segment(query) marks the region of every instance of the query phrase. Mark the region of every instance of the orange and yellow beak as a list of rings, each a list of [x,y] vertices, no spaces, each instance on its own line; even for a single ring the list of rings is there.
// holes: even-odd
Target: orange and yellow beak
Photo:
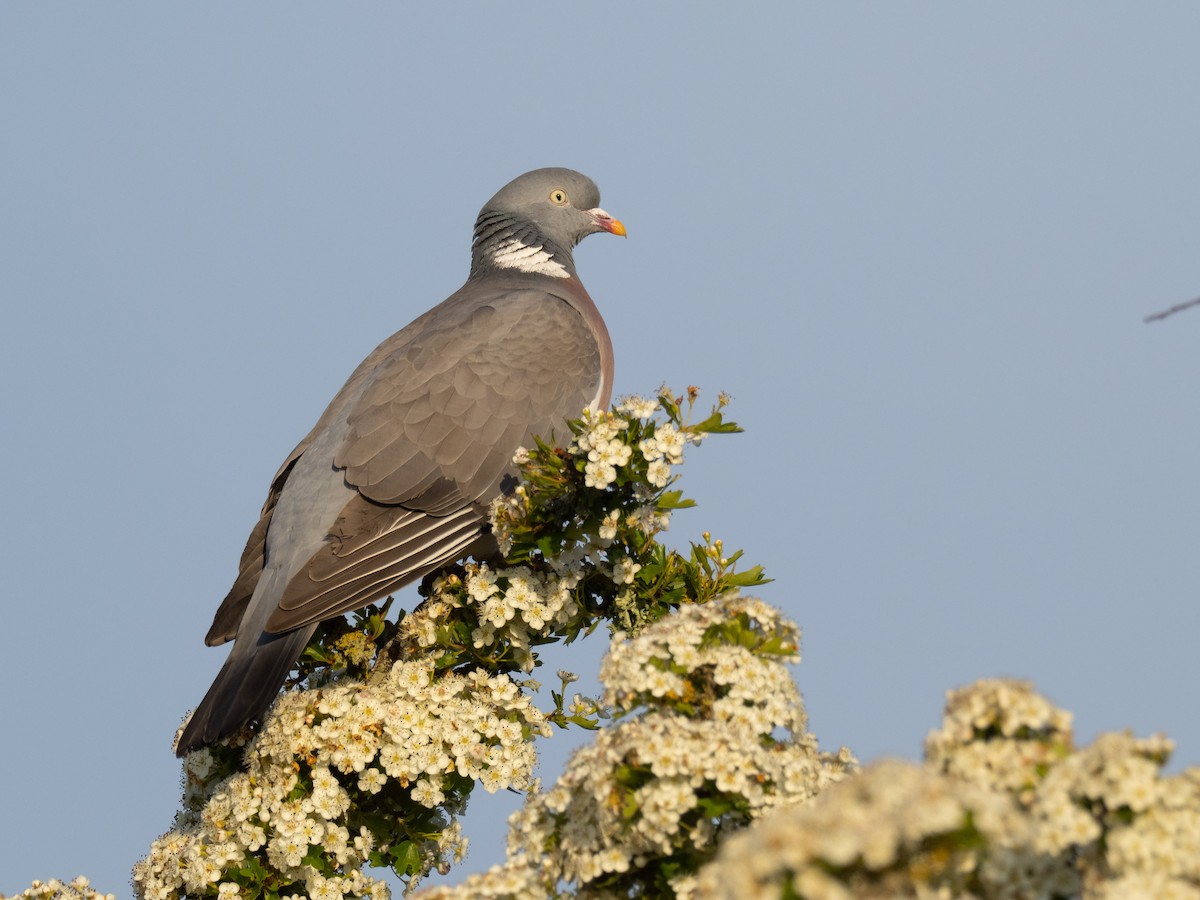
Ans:
[[[603,230],[622,237],[626,236],[626,228],[620,220],[614,218],[602,209],[596,208],[588,211],[595,221],[598,227]]]

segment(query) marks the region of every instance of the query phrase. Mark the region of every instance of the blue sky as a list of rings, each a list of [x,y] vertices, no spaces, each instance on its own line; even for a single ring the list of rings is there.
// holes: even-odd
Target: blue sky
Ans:
[[[0,892],[84,872],[101,888],[127,897],[129,867],[173,818],[180,772],[168,745],[181,716],[201,697],[225,654],[201,643],[277,465],[372,346],[457,288],[467,273],[470,229],[480,204],[512,177],[535,166],[567,165],[593,176],[630,239],[589,238],[575,258],[614,336],[618,393],[650,393],[662,382],[728,391],[745,435],[714,439],[689,457],[682,486],[701,506],[677,518],[670,536],[681,543],[709,529],[777,579],[761,593],[804,627],[804,661],[796,670],[816,733],[828,748],[847,743],[862,759],[917,754],[950,688],[987,675],[1025,676],[1074,714],[1082,740],[1104,730],[1164,731],[1178,741],[1177,765],[1200,764],[1197,456],[1200,310],[1147,326],[1142,316],[1200,294],[1196,4],[648,4],[497,5],[41,3],[0,4],[0,421],[8,579],[2,593],[7,687],[0,696]],[[517,799],[479,795],[465,825],[475,844],[463,873],[501,860],[504,816]],[[595,639],[564,660],[592,680],[603,643]],[[546,778],[558,772],[569,739],[546,747]]]

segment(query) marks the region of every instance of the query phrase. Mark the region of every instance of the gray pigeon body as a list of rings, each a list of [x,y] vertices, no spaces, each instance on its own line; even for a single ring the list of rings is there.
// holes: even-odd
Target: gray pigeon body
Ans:
[[[585,236],[602,231],[624,235],[624,226],[599,208],[599,191],[587,177],[565,168],[536,169],[514,180],[484,205],[475,227],[470,276],[462,289],[385,341],[364,360],[276,474],[261,515],[247,542],[234,586],[219,608],[205,643],[236,642],[228,658],[179,738],[178,755],[223,739],[267,710],[320,622],[367,605],[453,561],[495,549],[487,528],[489,503],[514,474],[514,450],[556,430],[587,406],[607,407],[612,392],[613,350],[603,319],[576,275],[571,249]]]

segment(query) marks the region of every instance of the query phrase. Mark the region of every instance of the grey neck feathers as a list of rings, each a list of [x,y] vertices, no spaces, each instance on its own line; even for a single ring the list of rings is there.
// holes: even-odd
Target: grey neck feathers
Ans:
[[[575,269],[571,249],[554,243],[541,234],[531,222],[498,212],[484,211],[477,220],[473,236],[471,278],[492,271],[520,271],[564,278],[575,276]]]

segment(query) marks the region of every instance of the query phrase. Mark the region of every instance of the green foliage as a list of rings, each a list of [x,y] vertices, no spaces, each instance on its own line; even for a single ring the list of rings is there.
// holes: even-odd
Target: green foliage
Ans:
[[[652,470],[656,461],[641,449],[664,435],[682,438],[679,444],[698,444],[706,435],[741,432],[737,424],[724,420],[724,395],[700,422],[691,422],[698,390],[689,387],[686,402],[663,389],[657,403],[666,420],[610,413],[612,439],[630,450],[628,461],[616,468],[615,480],[602,487],[589,486],[587,469],[590,455],[575,449],[598,429],[596,420],[580,419],[568,423],[576,442],[571,449],[557,448],[540,441],[522,466],[523,486],[514,503],[500,509],[500,526],[511,546],[506,555],[506,563],[546,570],[549,561],[583,547],[601,550],[602,566],[592,560],[585,562],[585,573],[576,590],[576,598],[585,613],[559,635],[568,642],[604,618],[612,627],[635,633],[685,602],[706,602],[732,589],[766,584],[761,565],[736,572],[741,550],[724,556],[722,542],[704,534],[704,544],[693,544],[685,555],[658,541],[672,511],[696,505],[673,486],[679,476],[656,479]],[[612,579],[613,568],[623,563],[636,569],[628,588]]]
[[[342,617],[328,620],[320,625],[289,677],[289,687],[312,687],[334,675],[345,675],[356,678],[366,678],[374,667],[380,649],[385,646],[394,638],[399,622],[406,614],[400,610],[398,622],[387,619],[394,598],[389,597],[381,604],[373,604]]]

